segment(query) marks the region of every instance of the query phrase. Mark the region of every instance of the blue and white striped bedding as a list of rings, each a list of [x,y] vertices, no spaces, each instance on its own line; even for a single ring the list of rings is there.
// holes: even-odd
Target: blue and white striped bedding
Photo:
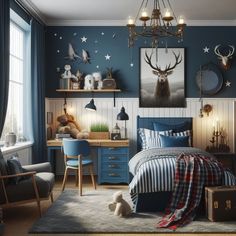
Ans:
[[[129,186],[130,193],[133,200],[138,193],[148,193],[164,191],[172,191],[174,185],[175,163],[176,158],[182,153],[187,153],[202,154],[212,159],[215,159],[215,157],[209,153],[199,149],[190,147],[175,147],[173,148],[151,148],[140,152],[135,155],[129,162],[129,169],[132,175],[134,176]],[[224,180],[223,185],[236,185],[236,179],[233,174],[229,171],[225,170],[224,175]]]

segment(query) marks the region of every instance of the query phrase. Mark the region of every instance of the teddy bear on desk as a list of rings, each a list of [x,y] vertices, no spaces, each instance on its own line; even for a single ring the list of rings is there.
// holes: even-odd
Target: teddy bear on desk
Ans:
[[[87,131],[83,130],[81,130],[78,124],[75,120],[74,117],[66,112],[66,113],[61,115],[57,117],[57,122],[58,120],[59,124],[57,128],[57,133],[64,134],[70,134],[71,136],[72,137],[78,139],[86,139],[89,137],[89,133]]]

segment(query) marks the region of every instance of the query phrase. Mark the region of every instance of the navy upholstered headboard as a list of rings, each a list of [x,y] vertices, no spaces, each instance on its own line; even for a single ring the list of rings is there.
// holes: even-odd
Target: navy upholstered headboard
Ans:
[[[145,128],[149,129],[154,130],[153,123],[157,122],[163,124],[167,125],[171,125],[173,127],[178,127],[178,124],[185,122],[185,127],[184,125],[183,130],[179,130],[177,131],[192,130],[192,117],[152,117],[143,117],[137,116],[137,150],[140,151],[141,149],[141,142],[140,137],[138,133],[138,129],[141,128]]]

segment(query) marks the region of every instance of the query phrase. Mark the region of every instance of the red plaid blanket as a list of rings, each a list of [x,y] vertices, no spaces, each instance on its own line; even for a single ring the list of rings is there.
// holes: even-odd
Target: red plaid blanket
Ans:
[[[214,159],[208,159],[210,158],[199,154],[186,154],[182,153],[177,159],[176,164],[175,177],[174,188],[172,196],[169,207],[166,209],[166,213],[160,222],[156,223],[158,228],[169,228],[173,230],[186,224],[192,221],[196,215],[196,211],[198,207],[201,200],[202,194],[205,186],[221,185],[222,182],[223,170],[221,163]]]

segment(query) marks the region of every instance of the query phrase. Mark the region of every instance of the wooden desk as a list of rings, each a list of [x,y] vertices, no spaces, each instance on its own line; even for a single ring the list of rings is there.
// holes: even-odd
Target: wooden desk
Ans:
[[[101,139],[85,139],[89,142],[90,146],[101,147],[120,147],[129,146],[129,140],[119,140]],[[62,146],[62,142],[61,140],[57,140],[53,139],[55,140],[48,140],[47,142],[47,146],[48,148],[55,147],[60,147]]]
[[[98,183],[120,183],[122,182],[129,183],[128,165],[129,157],[129,140],[109,140],[105,139],[103,140],[87,139],[91,147],[95,147],[97,149],[98,171]],[[61,150],[62,145],[62,141],[58,140],[48,140],[47,143],[48,158],[53,166],[55,168],[55,155],[54,150]],[[54,173],[56,172],[54,168]]]

